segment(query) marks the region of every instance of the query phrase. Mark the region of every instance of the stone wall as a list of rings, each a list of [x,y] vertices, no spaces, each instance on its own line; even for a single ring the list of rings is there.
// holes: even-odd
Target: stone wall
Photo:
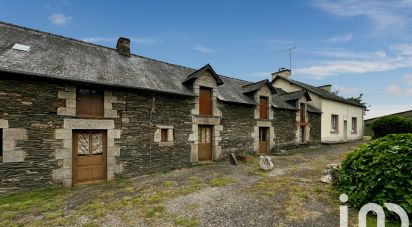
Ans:
[[[122,163],[123,171],[119,176],[127,177],[168,170],[181,167],[190,164],[190,153],[191,149],[188,137],[192,130],[192,122],[190,112],[193,107],[193,98],[174,97],[170,95],[158,95],[146,94],[134,91],[128,92],[112,92],[116,97],[120,97],[127,104],[124,106],[114,106],[121,114],[122,119],[121,123],[122,133],[121,139],[117,141],[121,148],[121,154],[119,159]],[[173,130],[173,144],[166,146],[154,137],[157,128],[166,126]]]
[[[54,139],[54,133],[56,128],[62,127],[63,123],[63,117],[56,115],[57,108],[65,106],[63,102],[57,98],[58,90],[64,90],[64,85],[15,81],[2,79],[0,82],[0,119],[7,120],[9,128],[19,128],[26,131],[27,140],[16,140],[14,146],[23,152],[24,158],[8,162],[0,163],[0,194],[15,191],[23,188],[27,189],[54,186],[58,186],[53,182],[52,175],[52,170],[58,168],[59,164],[54,157],[54,153],[56,148],[61,146],[61,142]]]
[[[254,138],[250,135],[253,131],[256,121],[254,120],[254,116],[255,106],[234,104],[225,102],[219,102],[219,108],[222,112],[223,117],[221,123],[224,129],[221,134],[222,136],[221,146],[222,148],[223,157],[227,157],[228,154],[232,152],[253,152],[254,146],[253,148]]]
[[[308,112],[308,116],[311,129],[310,127],[310,131],[309,140],[308,142],[311,144],[317,144],[321,143],[321,113],[314,113]]]
[[[275,132],[276,137],[275,138],[275,145],[272,150],[272,152],[276,152],[283,149],[287,149],[298,146],[296,143],[296,130],[297,126],[296,117],[297,111],[273,108],[274,116],[273,121],[273,125]]]

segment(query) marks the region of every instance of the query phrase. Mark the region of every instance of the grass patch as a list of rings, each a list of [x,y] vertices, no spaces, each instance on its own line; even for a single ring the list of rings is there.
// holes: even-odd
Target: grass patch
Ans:
[[[229,176],[218,176],[220,177],[215,177],[209,180],[209,185],[213,187],[220,187],[225,186],[229,184],[235,183],[236,181],[233,177]]]
[[[149,219],[154,218],[164,213],[165,211],[165,207],[163,206],[156,206],[154,207],[149,209],[145,217],[145,218]]]
[[[163,184],[163,186],[168,187],[172,187],[177,185],[177,182],[175,181],[164,181]]]
[[[200,221],[198,219],[192,218],[186,218],[178,217],[174,219],[174,221],[175,225],[179,226],[190,227],[195,227],[200,225]]]

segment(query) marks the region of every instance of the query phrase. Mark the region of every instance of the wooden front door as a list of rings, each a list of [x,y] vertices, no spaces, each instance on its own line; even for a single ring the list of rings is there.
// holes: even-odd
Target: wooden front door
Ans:
[[[198,131],[199,135],[198,152],[198,159],[199,161],[212,160],[212,136],[213,136],[212,132],[213,126],[205,126],[199,125],[199,129]]]
[[[107,151],[106,153],[107,144],[107,140],[106,131],[78,130],[80,131],[73,131],[73,184],[81,184],[95,182],[99,181],[103,181],[107,179],[106,161]]]
[[[263,154],[267,154],[268,153],[269,143],[269,128],[267,127],[260,127],[259,130],[259,153]]]

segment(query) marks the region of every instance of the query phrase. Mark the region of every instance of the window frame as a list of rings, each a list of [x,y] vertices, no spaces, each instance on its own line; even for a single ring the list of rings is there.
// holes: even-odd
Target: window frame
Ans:
[[[335,114],[332,114],[331,117],[331,132],[336,133],[340,132],[339,131],[339,115]],[[335,121],[334,120],[335,117]],[[335,122],[335,124],[333,123]]]
[[[351,132],[354,134],[357,134],[357,124],[358,126],[357,121],[357,117],[352,117],[352,122],[351,126],[352,128]]]
[[[260,96],[259,99],[259,119],[261,120],[265,120],[269,119],[269,98],[265,96]],[[266,101],[266,105],[263,107],[262,106],[262,100],[265,100]],[[264,113],[265,113],[263,117],[262,115],[262,108],[265,108],[264,109]]]
[[[212,116],[213,114],[213,90],[212,88],[200,86],[199,89],[199,115],[204,116]],[[205,99],[204,94],[205,96],[205,93],[201,91],[207,91],[207,92],[209,95],[209,97],[205,98],[210,100],[208,101],[204,101]],[[209,108],[206,108],[205,105],[201,105],[205,103],[209,103]]]
[[[76,117],[87,118],[104,118],[104,89],[94,87],[86,86],[80,86],[76,88]],[[83,112],[84,109],[81,106],[81,102],[80,102],[82,98],[86,98],[88,97],[93,97],[97,99],[93,101],[99,102],[98,105],[98,114],[94,113],[91,109],[87,112],[85,111]],[[82,94],[81,96],[80,91],[82,90],[89,90],[89,94]],[[96,94],[93,95],[93,91],[96,91]],[[88,101],[83,101],[86,102]]]

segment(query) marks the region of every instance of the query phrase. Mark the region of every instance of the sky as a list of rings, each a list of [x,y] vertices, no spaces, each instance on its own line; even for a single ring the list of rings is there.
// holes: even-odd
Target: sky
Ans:
[[[343,97],[353,97],[363,93],[364,99],[370,106],[365,118],[369,118],[412,109],[412,0],[277,0],[218,0],[198,1],[190,0],[104,1],[44,0],[38,1],[16,0],[2,0],[0,4],[0,20],[6,22],[61,35],[109,47],[115,47],[118,37],[123,36],[131,39],[132,51],[135,54],[197,69],[209,63],[217,73],[250,81],[257,81],[271,78],[270,74],[282,67],[288,68],[290,64],[288,48],[297,47],[292,50],[292,79],[318,86],[328,84]]]

